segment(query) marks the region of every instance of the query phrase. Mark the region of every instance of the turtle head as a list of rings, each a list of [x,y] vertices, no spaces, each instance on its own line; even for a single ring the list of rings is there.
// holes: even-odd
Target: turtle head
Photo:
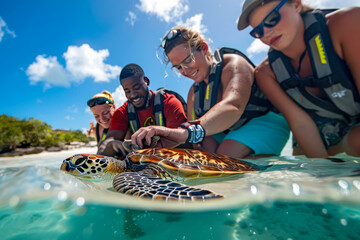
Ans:
[[[106,170],[109,164],[109,160],[105,156],[90,154],[76,154],[64,160],[60,168],[60,170],[62,170],[70,173],[76,175],[86,176],[97,175],[106,172]]]

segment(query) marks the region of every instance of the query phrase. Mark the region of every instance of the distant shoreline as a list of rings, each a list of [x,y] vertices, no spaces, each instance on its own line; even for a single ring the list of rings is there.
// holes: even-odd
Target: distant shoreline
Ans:
[[[81,149],[94,149],[94,153],[95,152],[97,147],[96,142],[92,142],[86,143],[88,144],[78,142],[74,142],[69,145],[67,145],[59,147],[52,147],[48,148],[40,147],[22,148],[18,148],[14,151],[2,153],[0,154],[0,158],[19,157],[23,156],[40,154],[45,153],[56,153],[70,151],[77,151]]]
[[[56,155],[61,152],[62,153],[68,153],[69,155],[79,153],[90,153],[95,154],[97,151],[97,146],[95,141],[91,142],[87,143],[89,144],[81,143],[74,143],[70,145],[66,145],[62,147],[54,147],[46,149],[42,149],[34,151],[35,150],[30,148],[26,149],[19,149],[18,148],[16,152],[12,152],[4,153],[0,154],[0,159],[9,158],[32,156],[47,155],[52,154]],[[292,156],[292,147],[290,139],[282,151],[280,156]]]

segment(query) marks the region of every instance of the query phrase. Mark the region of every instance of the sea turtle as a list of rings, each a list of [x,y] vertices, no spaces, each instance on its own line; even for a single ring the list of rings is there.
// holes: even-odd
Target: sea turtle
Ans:
[[[156,199],[177,200],[200,200],[224,197],[208,190],[191,187],[174,181],[179,179],[221,177],[253,171],[259,171],[261,167],[244,161],[216,154],[190,149],[168,148],[149,148],[134,151],[128,154],[124,160],[115,159],[115,158],[91,154],[78,154],[64,160],[60,169],[76,175],[88,176],[100,174],[107,172],[117,174],[113,180],[113,186],[116,191],[130,195],[141,197]]]

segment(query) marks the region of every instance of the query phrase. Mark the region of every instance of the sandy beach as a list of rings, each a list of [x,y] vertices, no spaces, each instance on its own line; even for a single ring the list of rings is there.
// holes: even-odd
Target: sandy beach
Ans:
[[[57,168],[62,161],[64,159],[78,153],[86,153],[93,154],[97,152],[97,147],[82,147],[56,152],[49,152],[45,151],[37,154],[32,154],[20,156],[8,157],[0,157],[0,169],[10,168],[15,167],[20,167],[33,166],[44,167]]]
[[[0,157],[0,161],[6,159],[15,159],[20,158],[25,159],[44,158],[60,157],[58,156],[61,155],[65,155],[63,156],[70,155],[68,156],[78,153],[92,153],[92,154],[96,153],[97,149],[97,147],[79,147],[81,148],[77,148],[66,150],[64,150],[56,152],[52,152],[44,151],[40,153],[36,154],[30,154],[21,156],[7,157]]]
[[[7,157],[0,157],[0,162],[10,160],[18,160],[22,159],[25,160],[30,159],[28,160],[35,159],[50,159],[57,158],[57,159],[61,158],[65,158],[72,155],[79,153],[86,153],[95,154],[97,150],[97,147],[81,147],[77,148],[55,152],[50,152],[44,151],[40,153],[36,154],[30,154],[21,156]],[[292,154],[292,148],[291,141],[288,141],[286,145],[281,153],[281,156],[291,156]],[[2,168],[1,165],[0,168]]]

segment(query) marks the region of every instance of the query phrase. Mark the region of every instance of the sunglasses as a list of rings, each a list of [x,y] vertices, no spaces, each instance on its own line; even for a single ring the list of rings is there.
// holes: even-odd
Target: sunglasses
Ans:
[[[188,69],[193,62],[195,62],[195,57],[194,55],[195,51],[199,49],[200,47],[200,45],[199,45],[180,63],[172,66],[171,69],[176,72],[180,71],[183,67],[184,68]]]
[[[162,40],[161,44],[162,48],[165,48],[166,42],[175,38],[182,33],[180,32],[182,31],[175,29],[173,29],[169,31]]]
[[[263,20],[261,23],[250,31],[250,35],[255,38],[262,38],[264,35],[264,27],[271,28],[277,25],[279,22],[281,18],[281,16],[279,12],[280,8],[288,1],[286,0],[282,0]]]
[[[97,98],[91,99],[87,101],[87,105],[91,108],[95,106],[96,105],[102,105],[106,103],[109,104],[113,104],[113,102],[112,101],[108,99],[103,97],[101,97]]]

